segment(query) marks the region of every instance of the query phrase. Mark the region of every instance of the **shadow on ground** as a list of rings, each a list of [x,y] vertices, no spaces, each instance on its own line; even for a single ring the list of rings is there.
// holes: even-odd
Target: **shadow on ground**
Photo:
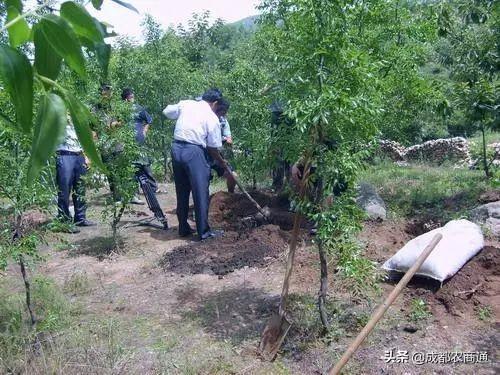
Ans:
[[[84,255],[95,257],[99,260],[103,260],[113,254],[119,252],[120,247],[123,247],[124,243],[120,238],[118,241],[118,248],[115,248],[112,237],[99,236],[97,237],[88,238],[78,241],[74,242],[75,248],[69,252],[69,255],[73,257]]]
[[[229,340],[232,344],[236,345],[248,340],[259,338],[264,326],[279,302],[279,297],[275,295],[270,295],[262,289],[239,287],[229,288],[203,296],[201,289],[188,286],[175,290],[180,307],[185,308],[183,314],[184,319],[194,320],[208,332],[218,339],[224,341]]]

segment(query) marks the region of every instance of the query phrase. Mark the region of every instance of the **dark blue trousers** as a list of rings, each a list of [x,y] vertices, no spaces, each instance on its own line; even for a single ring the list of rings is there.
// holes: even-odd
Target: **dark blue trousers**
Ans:
[[[56,177],[58,188],[58,216],[64,219],[71,220],[71,216],[69,210],[69,206],[70,194],[72,194],[73,203],[75,212],[74,221],[77,222],[84,220],[86,216],[85,187],[82,178],[86,174],[87,170],[85,166],[85,157],[81,154],[58,154],[56,160]]]
[[[200,146],[188,143],[173,141],[171,152],[177,200],[177,215],[179,223],[179,234],[182,235],[188,234],[190,229],[187,221],[189,208],[189,197],[192,191],[194,204],[197,233],[200,238],[210,230],[208,222],[209,198],[209,188],[210,168],[207,158],[206,150]]]

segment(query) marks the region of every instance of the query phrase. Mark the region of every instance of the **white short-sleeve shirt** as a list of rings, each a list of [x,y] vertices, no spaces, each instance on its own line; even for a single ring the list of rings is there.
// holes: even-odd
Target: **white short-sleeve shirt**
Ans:
[[[162,113],[169,119],[177,120],[174,132],[174,139],[199,145],[203,147],[219,148],[222,147],[221,130],[219,119],[212,110],[208,103],[204,101],[184,100],[176,104],[167,106]]]

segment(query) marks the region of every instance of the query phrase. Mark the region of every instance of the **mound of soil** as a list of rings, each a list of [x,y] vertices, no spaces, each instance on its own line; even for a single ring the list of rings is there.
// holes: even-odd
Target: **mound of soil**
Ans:
[[[489,306],[496,310],[494,314],[499,314],[500,302],[500,262],[498,258],[500,249],[492,246],[486,246],[478,255],[473,258],[456,274],[445,282],[442,287],[436,286],[431,291],[423,289],[430,289],[428,279],[426,285],[419,283],[413,286],[413,290],[409,293],[413,296],[423,296],[433,311],[437,311],[436,306],[442,305],[450,315],[458,316],[473,315],[477,306]]]
[[[165,270],[182,274],[197,274],[201,273],[223,275],[244,267],[262,267],[267,265],[273,260],[279,257],[287,247],[288,235],[274,225],[266,225],[244,233],[228,232],[221,238],[205,242],[196,243],[175,248],[164,256],[160,263]]]
[[[259,213],[254,204],[247,199],[244,194],[233,194],[221,191],[214,194],[211,197],[209,213],[209,220],[212,226],[229,230],[239,231],[243,228],[246,229],[250,226],[256,227],[262,224],[259,220],[252,220]],[[289,211],[290,202],[286,196],[279,195],[277,196],[267,192],[259,191],[253,191],[249,193],[262,207],[269,207],[271,212],[270,223],[277,225],[284,230],[291,230],[293,226],[293,219],[294,213]],[[304,220],[302,226],[306,225]]]
[[[447,282],[436,292],[434,296],[437,301],[443,304],[448,312],[454,315],[461,315],[476,306],[481,305],[482,297],[488,297],[489,302],[488,305],[496,305],[498,309],[500,286],[500,262],[498,258],[500,249],[490,246],[484,248],[481,253],[468,262],[458,273]]]

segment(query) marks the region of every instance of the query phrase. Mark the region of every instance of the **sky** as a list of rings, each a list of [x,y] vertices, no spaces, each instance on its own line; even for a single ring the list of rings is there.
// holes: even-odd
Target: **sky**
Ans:
[[[142,39],[141,32],[141,23],[146,13],[150,14],[166,28],[171,25],[175,26],[180,23],[186,25],[188,21],[193,13],[201,13],[206,10],[209,10],[213,19],[220,18],[230,23],[258,13],[255,7],[259,2],[259,0],[126,0],[140,11],[140,15],[109,0],[105,0],[100,11],[95,11],[91,5],[87,7],[90,13],[101,21],[106,22],[114,26],[114,31],[122,35],[128,35],[140,41]]]

